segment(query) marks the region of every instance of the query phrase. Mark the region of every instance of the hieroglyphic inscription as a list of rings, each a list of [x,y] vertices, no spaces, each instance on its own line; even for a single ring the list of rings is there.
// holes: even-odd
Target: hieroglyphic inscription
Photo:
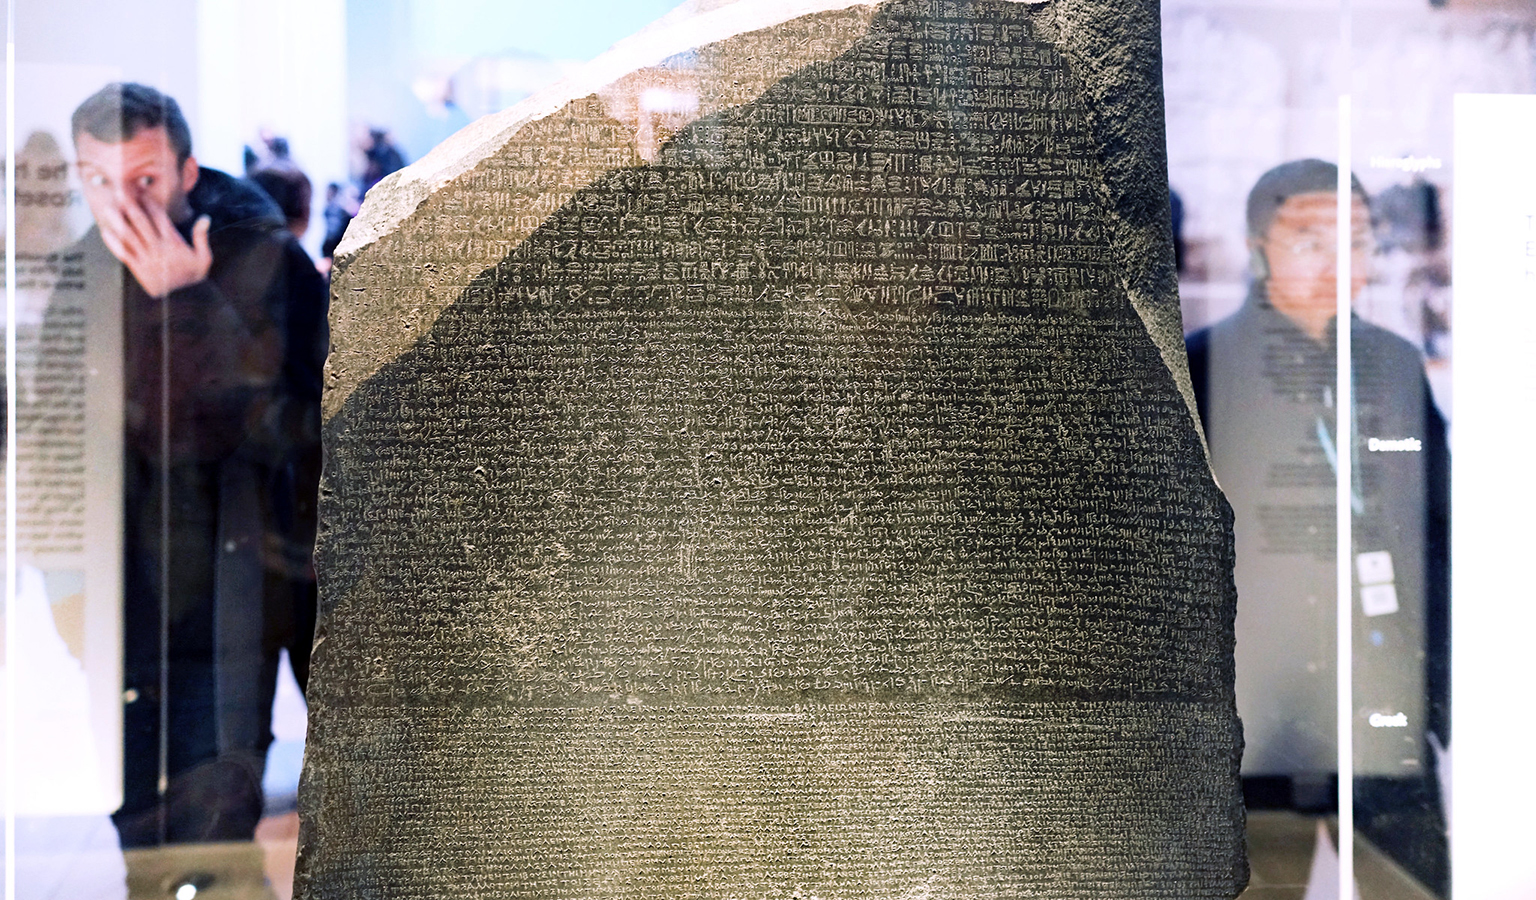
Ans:
[[[480,159],[478,141],[488,140],[505,116],[486,117],[433,151],[421,164],[456,149],[473,160],[444,164],[451,171],[465,170],[442,185],[433,180],[431,192],[411,207],[411,225],[368,240],[364,250],[356,251],[351,230],[341,249],[332,290],[350,303],[333,304],[332,348],[327,367],[326,417],[332,416],[359,382],[414,343],[484,268],[495,264],[582,188],[588,187],[606,172],[653,158],[657,141],[681,123],[756,99],[767,87],[806,64],[840,54],[866,33],[873,10],[857,0],[828,0],[828,11],[796,18],[770,30],[733,34],[633,72],[589,95],[570,100],[555,113],[522,125],[493,153]],[[372,201],[373,193],[352,228],[363,234],[371,218],[384,216]],[[385,184],[413,197],[420,185],[395,183],[419,167],[410,167]],[[386,276],[392,286],[387,302],[367,287]],[[658,88],[669,94],[659,114],[647,93]],[[518,122],[516,108],[505,115]]]
[[[1077,83],[1021,4],[902,0],[882,6],[863,40],[768,87],[758,98],[683,126],[646,164],[614,169],[562,201],[532,234],[462,290],[409,352],[379,368],[329,421],[320,623],[302,891],[329,899],[366,886],[389,895],[788,897],[1236,896],[1242,876],[1231,686],[1231,530],[1185,402],[1117,277],[1097,156]],[[353,284],[382,303],[393,277],[381,257]],[[384,829],[406,845],[396,857],[370,855]],[[399,836],[406,809],[421,827]]]
[[[622,170],[577,195],[501,265],[473,284],[423,344],[431,373],[353,431],[365,471],[386,477],[398,471],[375,452],[469,428],[457,464],[406,484],[376,515],[403,524],[465,487],[449,518],[472,531],[435,552],[407,556],[400,590],[431,582],[424,606],[446,616],[420,683],[402,673],[385,679],[401,697],[472,695],[533,700],[578,695],[695,699],[751,693],[858,695],[1115,690],[1153,694],[1207,692],[1224,662],[1208,649],[1192,667],[1184,641],[1202,632],[1205,602],[1190,603],[1187,584],[1219,585],[1220,533],[1207,529],[1213,511],[1187,522],[1163,521],[1168,479],[1188,451],[1178,406],[1142,390],[1157,361],[1125,356],[1142,338],[1109,266],[1080,105],[1069,97],[1062,62],[1017,15],[996,23],[891,14],[891,33],[777,85],[751,106],[700,121],[665,149],[654,166]],[[374,617],[351,636],[365,646],[389,641],[418,609]],[[1073,584],[1073,593],[1045,605],[1028,597],[1045,583]],[[582,549],[544,547],[550,535],[583,536]],[[570,500],[553,508],[543,495],[559,482]],[[497,623],[506,640],[489,642],[479,623]],[[573,652],[592,657],[576,669],[556,662]],[[1083,645],[1061,645],[1058,630],[1072,631]],[[416,408],[440,410],[442,422],[413,415]],[[1127,614],[1097,618],[1106,601]],[[534,156],[505,163],[536,168]]]

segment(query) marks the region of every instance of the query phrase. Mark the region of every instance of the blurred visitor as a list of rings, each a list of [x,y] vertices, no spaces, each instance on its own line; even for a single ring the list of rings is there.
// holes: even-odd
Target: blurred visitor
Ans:
[[[313,545],[325,296],[321,280],[272,201],[253,185],[196,163],[187,122],[174,100],[143,84],[109,84],[81,104],[72,117],[72,129],[83,192],[95,225],[71,249],[82,256],[88,309],[121,310],[124,406],[123,805],[113,818],[125,849],[184,842],[250,841],[262,810],[261,778],[280,651],[288,648],[301,685],[306,676],[314,613]],[[55,299],[44,329],[79,328],[65,316],[52,316]]]
[[[290,164],[281,166],[275,165],[259,166],[247,176],[255,183],[277,204],[285,219],[288,230],[300,241],[308,231],[311,216],[312,186],[310,179],[295,165]]]
[[[324,212],[325,233],[321,246],[321,270],[328,275],[336,249],[344,236],[347,227],[358,211],[357,197],[351,187],[332,182],[327,185]]]
[[[1340,456],[1336,445],[1337,167],[1321,160],[1302,160],[1277,167],[1260,178],[1246,204],[1252,285],[1238,312],[1187,339],[1198,409],[1207,433],[1213,469],[1234,510],[1237,541],[1237,689],[1246,742],[1243,770],[1250,805],[1327,810],[1337,776],[1335,496]],[[1351,315],[1353,540],[1354,696],[1356,704],[1354,786],[1360,831],[1434,891],[1444,892],[1448,879],[1447,849],[1429,742],[1449,745],[1448,560],[1449,461],[1444,420],[1433,402],[1419,350],[1400,337]],[[1350,286],[1353,300],[1370,279],[1374,248],[1370,202],[1357,181],[1352,188]]]
[[[55,137],[46,131],[34,131],[29,135],[17,156],[16,171],[17,182],[16,251],[19,256],[43,256],[57,251],[71,243],[72,235],[69,220],[70,204],[75,200],[63,179],[68,169],[68,164]]]
[[[313,195],[312,182],[292,158],[288,140],[265,131],[260,136],[261,152],[248,145],[244,148],[246,177],[257,184],[277,205],[282,212],[291,232],[301,241],[307,232],[310,220]]]
[[[1409,183],[1394,185],[1381,192],[1373,204],[1382,256],[1377,272],[1385,271],[1389,289],[1384,292],[1390,301],[1398,301],[1394,316],[1401,322],[1399,333],[1420,343],[1431,363],[1447,361],[1450,355],[1450,322],[1451,280],[1442,199],[1436,186],[1417,176]]]
[[[1184,206],[1182,198],[1178,192],[1170,189],[1170,197],[1171,230],[1173,242],[1176,272],[1182,275],[1185,271]]]
[[[361,149],[363,163],[360,179],[361,193],[366,194],[371,187],[390,174],[405,167],[407,162],[402,152],[392,140],[387,130],[375,127],[368,130],[367,140]]]
[[[247,144],[244,148],[243,156],[244,172],[247,177],[264,168],[298,168],[291,157],[291,150],[287,138],[273,134],[266,129],[260,129],[256,146]]]
[[[16,304],[12,326],[16,336],[18,356],[17,373],[18,403],[34,399],[34,389],[39,376],[35,356],[39,329],[48,300],[67,266],[60,253],[68,247],[79,232],[78,219],[83,206],[77,191],[71,189],[69,181],[70,166],[55,135],[43,129],[31,132],[17,155],[14,170],[16,182],[15,201]],[[21,466],[31,465],[36,456],[20,455]],[[17,437],[24,440],[30,430],[24,425]]]

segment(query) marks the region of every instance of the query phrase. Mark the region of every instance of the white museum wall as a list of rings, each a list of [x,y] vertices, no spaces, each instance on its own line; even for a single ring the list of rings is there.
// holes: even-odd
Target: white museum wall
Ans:
[[[1451,830],[1455,896],[1515,900],[1536,897],[1536,860],[1529,851],[1536,839],[1530,811],[1536,807],[1536,718],[1531,711],[1531,689],[1536,683],[1536,656],[1529,645],[1536,630],[1536,591],[1527,568],[1536,530],[1528,511],[1536,504],[1536,473],[1530,466],[1530,447],[1536,443],[1536,426],[1529,413],[1536,390],[1536,361],[1530,351],[1536,331],[1536,171],[1531,164],[1531,148],[1536,145],[1536,96],[1466,95],[1457,98],[1457,218],[1461,223],[1455,242],[1459,315],[1457,389],[1461,440],[1453,460],[1453,629],[1454,819]]]
[[[196,134],[199,93],[196,0],[142,0],[132,3],[103,3],[98,0],[15,0],[17,63],[117,69],[120,78],[150,83],[177,98],[186,111]]]
[[[346,87],[346,0],[264,0],[260,5],[232,0],[196,0],[197,74],[200,91],[194,135],[201,162],[239,175],[243,170],[243,147],[256,141],[262,130],[288,138],[294,160],[309,177],[314,189],[310,227],[303,242],[312,256],[318,256],[323,234],[324,186],[329,182],[344,183],[349,175]]]

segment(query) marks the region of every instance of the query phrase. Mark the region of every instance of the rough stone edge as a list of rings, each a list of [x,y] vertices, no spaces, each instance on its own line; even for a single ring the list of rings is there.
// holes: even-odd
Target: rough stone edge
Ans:
[[[1112,246],[1121,263],[1122,284],[1183,398],[1210,470],[1210,451],[1196,405],[1184,341],[1174,252],[1167,171],[1166,115],[1163,86],[1161,11],[1159,0],[1054,0],[1036,14],[1043,36],[1057,46],[1085,93],[1090,130],[1099,146],[1101,189],[1109,207]],[[1228,760],[1233,793],[1230,809],[1231,823],[1240,837],[1246,830],[1246,810],[1239,786],[1242,746],[1241,739]],[[1232,862],[1240,894],[1251,878],[1244,839],[1239,839]],[[1235,602],[1224,612],[1223,628],[1234,628]],[[1242,735],[1234,696],[1230,712]]]
[[[1098,143],[1103,191],[1111,218],[1111,241],[1121,265],[1122,286],[1148,331],[1189,410],[1191,419],[1209,463],[1209,447],[1197,410],[1185,349],[1170,215],[1160,8],[1156,0],[1133,0],[1111,3],[1101,0],[1054,0],[1036,16],[1045,37],[1058,47],[1084,90],[1090,128]]]

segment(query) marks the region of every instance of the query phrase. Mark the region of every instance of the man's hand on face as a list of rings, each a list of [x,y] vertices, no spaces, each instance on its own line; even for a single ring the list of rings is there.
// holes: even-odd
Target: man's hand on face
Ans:
[[[107,247],[126,266],[149,294],[159,297],[207,278],[213,260],[208,241],[209,224],[205,217],[194,225],[190,243],[179,234],[173,222],[187,223],[195,215],[188,199],[200,176],[197,162],[186,147],[177,149],[164,126],[144,127],[124,141],[101,140],[84,131],[74,136],[84,196]]]
[[[159,297],[204,280],[208,276],[213,259],[208,240],[210,218],[204,214],[193,226],[191,244],[182,238],[164,209],[152,201],[143,204],[131,203],[113,205],[99,221],[102,238],[111,252],[124,263],[149,295]]]

